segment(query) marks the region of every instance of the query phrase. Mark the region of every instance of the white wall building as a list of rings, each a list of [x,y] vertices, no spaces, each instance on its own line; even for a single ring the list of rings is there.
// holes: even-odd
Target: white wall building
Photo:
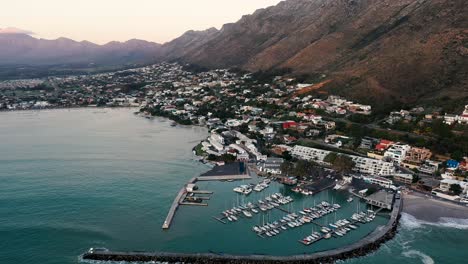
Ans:
[[[411,148],[411,146],[404,144],[398,144],[398,143],[393,145],[384,153],[384,157],[390,158],[393,161],[398,164],[402,164],[400,163],[405,159],[406,155],[406,154]]]
[[[355,162],[354,170],[361,173],[376,175],[392,175],[395,171],[394,165],[390,162],[387,162],[370,158],[351,155],[347,155]],[[296,145],[292,150],[291,154],[296,157],[302,159],[314,161],[320,163],[325,163],[324,160],[325,158],[331,151],[324,150],[320,149],[312,148]],[[345,153],[341,155],[346,155]]]

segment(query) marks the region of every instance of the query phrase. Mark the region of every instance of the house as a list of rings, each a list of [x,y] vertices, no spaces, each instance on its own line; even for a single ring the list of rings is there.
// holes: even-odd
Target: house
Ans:
[[[451,159],[452,160],[447,160],[446,163],[447,168],[452,169],[458,169],[458,168],[460,164],[458,161]]]
[[[402,163],[402,166],[410,169],[414,169],[419,167],[424,161],[428,159],[432,156],[432,152],[429,149],[423,148],[412,147],[406,154],[406,156]]]
[[[364,137],[363,139],[362,137],[359,148],[366,149],[372,149],[374,147],[375,143],[377,140],[374,138],[368,137]]]
[[[423,164],[419,166],[418,170],[423,173],[428,174],[434,174],[438,169],[439,163],[431,160],[426,160]]]
[[[445,114],[444,119],[444,121],[443,122],[448,125],[451,125],[458,121],[458,117],[457,115],[449,114]]]
[[[424,148],[411,147],[409,151],[406,153],[406,157],[405,160],[413,161],[419,163],[421,163],[428,159],[432,156],[432,152],[428,149]]]
[[[449,192],[450,190],[451,185],[457,184],[461,186],[462,190],[462,194],[467,194],[468,190],[468,182],[461,181],[452,179],[444,179],[440,181],[440,186],[439,188],[444,192]]]
[[[375,146],[375,150],[379,151],[383,151],[390,147],[390,146],[394,144],[394,142],[387,140],[383,139]]]
[[[411,174],[405,174],[401,173],[403,174],[397,174],[393,175],[393,179],[398,182],[406,184],[412,184],[413,180],[413,175]]]
[[[295,127],[297,127],[297,123],[294,121],[287,121],[282,124],[283,129],[297,128]]]
[[[401,162],[405,159],[406,155],[406,154],[410,149],[411,148],[409,145],[397,143],[398,144],[394,144],[389,148],[387,150],[384,154],[384,157],[388,158],[397,164],[401,164]]]

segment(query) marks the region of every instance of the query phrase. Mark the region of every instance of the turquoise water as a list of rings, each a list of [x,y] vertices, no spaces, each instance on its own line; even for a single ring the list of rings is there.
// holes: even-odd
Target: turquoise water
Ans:
[[[361,238],[386,221],[386,217],[380,217],[343,238],[322,241],[307,248],[296,241],[312,230],[311,225],[288,231],[273,238],[261,239],[251,231],[252,226],[262,222],[263,218],[258,214],[252,219],[224,225],[211,218],[240,200],[231,189],[242,182],[208,182],[199,184],[200,189],[214,191],[208,207],[181,207],[170,230],[164,231],[161,227],[174,196],[187,180],[210,168],[193,159],[191,148],[208,134],[206,129],[195,127],[171,127],[170,122],[163,119],[150,120],[134,116],[130,109],[76,109],[33,112],[16,112],[0,113],[0,263],[79,263],[78,256],[90,247],[104,247],[117,250],[153,250],[180,252],[221,252],[239,254],[279,254],[284,255],[314,252],[346,245]],[[461,263],[467,255],[463,249],[467,246],[468,231],[464,229],[465,223],[449,224],[445,227],[436,227],[422,224],[409,216],[405,216],[401,230],[396,239],[388,243],[371,256],[353,260],[345,263],[392,263],[396,260],[408,263],[432,263]],[[291,209],[295,211],[323,200],[338,202],[344,206],[336,214],[321,220],[323,223],[350,216],[360,202],[346,203],[347,194],[329,191],[312,197],[291,194],[289,189],[273,183],[264,193],[278,192],[294,195],[296,200]],[[265,219],[276,220],[285,213],[273,210]],[[263,197],[263,193],[252,193],[246,201],[255,201]]]

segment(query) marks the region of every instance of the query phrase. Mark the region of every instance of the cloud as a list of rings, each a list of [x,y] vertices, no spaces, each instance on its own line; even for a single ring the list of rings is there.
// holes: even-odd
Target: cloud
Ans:
[[[6,28],[0,28],[0,34],[19,34],[34,35],[35,33],[31,31],[21,29],[12,27],[8,27]]]

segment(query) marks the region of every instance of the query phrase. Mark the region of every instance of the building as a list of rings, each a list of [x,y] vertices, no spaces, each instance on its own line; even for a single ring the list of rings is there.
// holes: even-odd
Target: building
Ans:
[[[434,174],[438,169],[439,163],[431,160],[427,160],[420,166],[419,166],[418,170],[423,173],[428,174]]]
[[[424,148],[411,147],[411,148],[406,154],[406,159],[411,161],[415,161],[416,162],[421,163],[428,159],[432,156],[432,152],[428,149]]]
[[[392,175],[395,171],[394,165],[390,162],[363,157],[344,154],[340,155],[346,155],[352,159],[355,163],[354,170],[361,173],[376,175]],[[295,157],[306,160],[314,161],[318,163],[327,164],[323,161],[327,155],[331,153],[331,151],[324,150],[320,149],[312,148],[296,145],[292,150],[291,154]]]
[[[377,177],[362,177],[363,180],[367,182],[372,184],[376,184],[385,188],[391,188],[391,187],[393,184],[392,180],[385,178],[375,176]]]
[[[398,144],[394,144],[389,148],[387,150],[384,154],[384,158],[385,157],[390,159],[397,164],[401,164],[402,162],[405,158],[407,153],[410,149],[411,148],[410,146],[405,144],[401,144],[397,143]]]
[[[382,139],[383,140],[379,140],[381,141],[376,145],[375,150],[379,151],[383,151],[390,147],[390,146],[395,143],[393,142],[388,140]]]
[[[412,184],[413,180],[413,175],[411,174],[395,174],[393,177],[394,180],[401,183],[408,184]]]
[[[459,162],[455,160],[451,160],[453,159],[446,161],[446,164],[447,168],[452,169],[457,169],[459,166]]]
[[[276,174],[280,174],[282,173],[281,168],[282,163],[283,165],[284,160],[281,158],[274,158],[268,157],[264,162],[260,163],[259,167],[260,171],[267,173]]]
[[[362,137],[359,148],[366,149],[373,149],[374,146],[377,141],[376,139],[369,137],[364,137],[363,139]]]
[[[450,190],[451,185],[456,184],[460,185],[462,189],[462,195],[466,195],[468,192],[468,182],[461,181],[452,179],[444,179],[440,181],[440,187],[438,188],[444,192],[449,192]]]

